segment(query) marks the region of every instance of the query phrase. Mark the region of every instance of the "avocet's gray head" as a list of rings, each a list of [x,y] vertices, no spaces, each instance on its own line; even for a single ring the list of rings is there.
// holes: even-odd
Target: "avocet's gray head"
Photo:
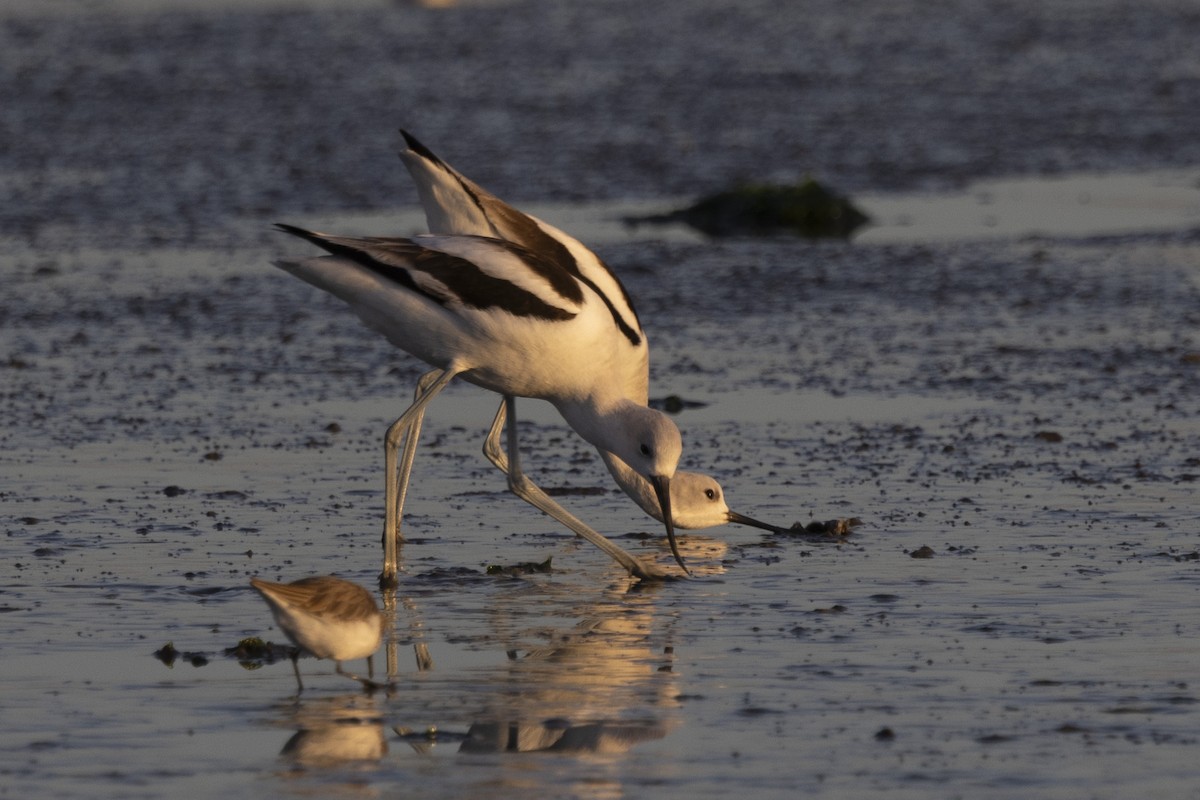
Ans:
[[[651,484],[660,514],[652,514],[665,524],[668,540],[673,556],[686,573],[690,573],[679,551],[675,535],[671,502],[671,485],[682,451],[682,439],[676,424],[664,414],[644,406],[634,405],[623,410],[624,429],[614,454]]]

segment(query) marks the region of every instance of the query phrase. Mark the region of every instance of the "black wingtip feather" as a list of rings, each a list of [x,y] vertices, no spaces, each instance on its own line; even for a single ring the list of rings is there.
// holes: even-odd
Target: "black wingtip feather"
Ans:
[[[321,240],[320,234],[299,227],[284,223],[274,223],[275,229],[304,239],[311,242],[320,244]]]
[[[442,163],[440,159],[417,139],[404,129],[400,129],[400,132],[403,137],[408,148],[422,157],[437,163]]]
[[[275,229],[296,236],[316,245],[330,253],[340,255],[347,255],[358,260],[360,252],[356,249],[330,240],[327,235],[284,223],[275,223]]]

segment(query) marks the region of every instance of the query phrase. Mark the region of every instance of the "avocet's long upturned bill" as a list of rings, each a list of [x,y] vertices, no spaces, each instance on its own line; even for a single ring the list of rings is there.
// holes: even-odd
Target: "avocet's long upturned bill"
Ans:
[[[557,264],[597,288],[612,305],[615,320],[637,336],[631,342],[639,357],[627,359],[627,369],[613,379],[624,379],[626,396],[643,405],[648,401],[649,366],[647,343],[627,292],[602,260],[582,243],[552,225],[512,207],[458,172],[406,131],[401,131],[407,147],[399,153],[417,188],[432,234],[479,235],[503,239],[520,245]],[[733,522],[776,532],[788,530],[730,511],[719,483],[707,475],[680,471],[670,481],[670,504],[674,527],[690,529],[704,528]],[[651,516],[663,522],[661,506],[652,484],[613,453],[601,449],[603,459],[620,487]],[[508,403],[502,402],[484,452],[503,470],[507,471],[499,441]],[[419,415],[414,421],[407,441],[414,442],[421,422]],[[408,474],[401,476],[403,494]]]
[[[644,391],[629,395],[630,376],[645,373],[646,345],[635,315],[616,282],[602,286],[562,263],[508,240],[474,235],[429,235],[406,238],[334,236],[280,224],[278,228],[324,248],[330,255],[297,262],[275,262],[284,270],[346,301],[366,324],[384,334],[390,342],[439,369],[422,380],[415,402],[389,429],[387,440],[386,512],[384,584],[394,582],[397,565],[395,546],[399,530],[400,487],[395,477],[398,438],[410,429],[432,399],[456,376],[503,395],[511,417],[516,395],[549,400],[585,440],[620,459],[653,486],[675,558],[683,565],[676,545],[670,506],[670,483],[683,447],[678,429],[668,417],[644,405]],[[563,511],[520,472],[515,425],[509,425],[508,482],[514,492],[597,545],[639,578],[663,575],[655,566],[643,563]],[[404,454],[406,472],[416,447],[411,435]]]

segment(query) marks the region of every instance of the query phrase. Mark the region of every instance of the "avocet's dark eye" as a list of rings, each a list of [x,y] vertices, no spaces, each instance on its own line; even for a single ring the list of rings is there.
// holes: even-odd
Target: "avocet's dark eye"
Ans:
[[[705,496],[710,500],[714,500],[716,497],[716,491],[710,488],[705,490]]]
[[[646,456],[650,456],[652,453],[651,447],[644,443],[640,445],[640,451],[642,455]]]

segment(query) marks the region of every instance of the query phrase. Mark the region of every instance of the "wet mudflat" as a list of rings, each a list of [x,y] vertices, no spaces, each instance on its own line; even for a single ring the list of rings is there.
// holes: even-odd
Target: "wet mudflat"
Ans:
[[[1173,225],[1097,223],[1096,229],[1010,220],[1001,191],[969,192],[956,207],[988,235],[923,228],[922,214],[940,197],[893,193],[877,203],[881,224],[850,244],[776,238],[706,242],[676,231],[598,234],[591,242],[626,281],[652,338],[652,392],[707,404],[679,414],[687,466],[720,478],[735,510],[779,523],[856,516],[865,522],[845,542],[796,539],[729,527],[686,533],[680,545],[698,577],[659,585],[635,586],[601,555],[506,493],[503,479],[478,452],[497,400],[469,386],[452,387],[430,411],[405,522],[404,569],[390,630],[395,689],[365,695],[329,663],[301,661],[309,690],[297,698],[287,661],[249,669],[223,651],[247,636],[283,639],[249,584],[333,572],[371,586],[379,569],[383,486],[380,436],[406,404],[420,366],[365,331],[344,307],[269,267],[271,258],[303,251],[265,232],[283,214],[291,222],[379,233],[379,221],[412,216],[394,202],[350,201],[357,161],[328,168],[298,199],[270,197],[304,183],[301,157],[255,153],[186,155],[196,183],[176,183],[186,226],[169,215],[150,192],[132,191],[124,207],[105,192],[153,185],[157,137],[146,134],[149,164],[96,166],[119,177],[100,184],[98,204],[55,162],[6,163],[5,181],[24,188],[26,219],[5,236],[0,444],[0,792],[11,796],[1188,797],[1195,791],[1200,697],[1195,681],[1200,515],[1200,239],[1195,235],[1195,174],[1177,171],[1169,203],[1145,187],[1124,194],[1131,215],[1175,214]],[[459,144],[467,136],[445,105],[430,109],[437,147],[461,168],[515,200],[549,202],[544,213],[600,220],[617,215],[562,205],[570,193],[541,179],[580,179],[579,192],[596,198],[698,193],[705,175],[671,175],[658,194],[640,183],[647,173],[587,156],[589,136],[571,128],[563,152],[536,179],[512,178],[522,161],[499,156],[512,131],[468,91],[457,107],[493,120],[487,145]],[[659,528],[613,487],[596,455],[545,404],[522,402],[528,473],[561,502],[633,551],[672,562]],[[141,35],[162,30],[169,17],[106,16],[99,42],[128,37],[153,64],[169,45]],[[1113,132],[1106,151],[1082,149],[1074,169],[1136,166],[1151,156]],[[345,131],[328,158],[359,160],[403,183],[400,166]],[[831,162],[845,182],[882,191],[866,142]],[[1059,23],[1047,12],[1021,28],[1027,60],[1085,48],[1038,36]],[[450,33],[470,28],[470,13],[507,18],[497,10],[391,10]],[[971,186],[974,160],[922,162],[928,182]],[[305,30],[300,12],[247,14],[248,30]],[[1159,69],[1175,98],[1194,89],[1182,52]],[[339,21],[347,36],[397,22],[381,10]],[[269,69],[241,48],[212,55],[213,63]],[[487,574],[487,568],[552,560],[552,572]],[[561,92],[608,96],[580,73]],[[169,641],[187,655],[168,667],[151,654]],[[972,152],[969,136],[961,127],[928,140],[967,137],[943,152]],[[1180,147],[1169,114],[1156,120],[1155,134]],[[44,79],[66,74],[74,50],[64,49]],[[97,154],[126,146],[111,138],[83,138]],[[939,60],[923,49],[907,54],[918,73]],[[920,138],[920,119],[902,118],[896,136]],[[524,125],[555,117],[551,108],[524,108]],[[427,645],[434,668],[419,671],[413,645]],[[640,144],[647,157],[672,162],[674,151]],[[1071,158],[1049,145],[1020,157]],[[253,122],[267,130],[280,121],[268,108]],[[215,164],[244,173],[211,183]],[[762,160],[718,155],[749,171]],[[510,6],[509,25],[538,10]],[[757,153],[771,134],[744,134]],[[42,24],[43,45],[66,29]],[[221,30],[221,16],[188,19]],[[1169,9],[1147,14],[1152,33]],[[297,139],[320,138],[295,121]],[[798,91],[774,84],[778,102]]]
[[[333,303],[260,267],[271,254],[100,253],[19,256],[5,318],[29,355],[10,358],[5,433],[6,778],[15,791],[66,796],[333,790],[390,791],[417,783],[432,797],[496,790],[556,795],[783,793],[791,791],[1067,796],[1190,792],[1197,733],[1193,607],[1200,575],[1194,496],[1198,448],[1195,241],[1159,236],[1119,243],[1054,241],[852,246],[783,241],[708,244],[616,243],[606,249],[654,323],[658,388],[709,404],[680,415],[689,465],[718,475],[737,510],[782,523],[855,515],[865,521],[844,543],[811,542],[729,528],[687,534],[682,543],[697,579],[636,588],[612,564],[512,498],[478,452],[494,400],[469,386],[455,389],[432,412],[414,484],[396,629],[396,690],[366,697],[323,662],[302,661],[311,689],[298,701],[287,662],[247,671],[222,651],[249,634],[282,640],[246,580],[335,572],[370,585],[379,567],[381,429],[404,404],[416,370],[369,338]],[[540,404],[526,403],[529,471],[598,528],[670,562],[660,531],[608,485],[599,460]],[[550,558],[551,574],[486,575],[486,568]],[[168,641],[208,662],[161,664],[149,654]],[[557,754],[515,754],[516,741],[558,746]],[[412,644],[428,645],[435,668],[417,672]],[[173,277],[157,265],[184,262],[197,268]],[[311,746],[281,750],[300,731]]]

